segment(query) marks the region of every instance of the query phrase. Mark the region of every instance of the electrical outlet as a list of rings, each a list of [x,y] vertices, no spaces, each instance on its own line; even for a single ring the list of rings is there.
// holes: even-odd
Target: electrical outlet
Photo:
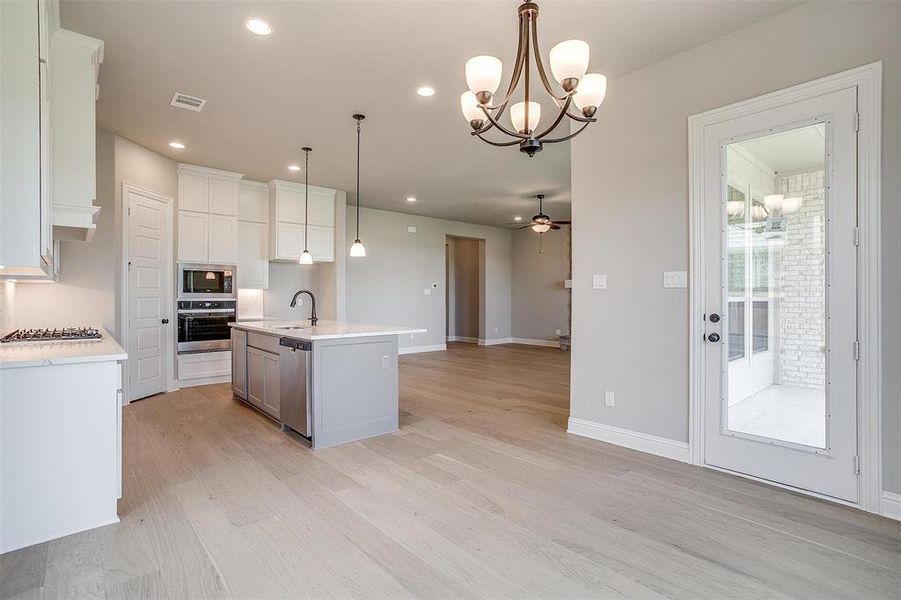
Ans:
[[[303,299],[302,297],[298,297],[296,304],[298,306],[303,306]]]
[[[424,295],[429,296],[431,295],[431,288],[425,288],[424,291]]]
[[[592,285],[593,289],[607,289],[607,274],[594,274],[592,280]]]
[[[556,329],[555,332],[555,334],[559,336],[562,332],[561,329]]]
[[[499,329],[498,328],[494,328],[494,333],[498,333]]]
[[[387,355],[383,355],[382,358],[382,368],[384,369],[388,369],[389,367],[389,359]]]
[[[607,390],[605,393],[604,398],[605,406],[610,407],[615,407],[615,401],[614,392]]]

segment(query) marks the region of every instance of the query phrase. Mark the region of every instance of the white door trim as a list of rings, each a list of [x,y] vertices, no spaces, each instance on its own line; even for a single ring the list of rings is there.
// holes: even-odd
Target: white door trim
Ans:
[[[134,192],[162,202],[168,207],[166,214],[170,236],[174,236],[174,198],[122,181],[121,197],[122,201],[122,227],[120,231],[121,241],[119,294],[119,304],[120,344],[125,348],[129,348],[129,311],[128,292],[129,220],[129,215],[126,192]],[[174,306],[174,281],[173,242],[170,238],[166,251],[166,275],[168,279],[167,292],[165,300],[171,311]],[[172,353],[166,364],[166,379],[168,392],[174,390],[174,344],[170,344]],[[130,403],[128,386],[129,368],[122,369],[122,404]],[[174,314],[169,313],[170,330],[174,336],[175,325]],[[172,342],[174,339],[171,334],[168,341]]]
[[[858,365],[858,450],[861,465],[858,508],[879,514],[882,494],[880,295],[881,289],[881,105],[882,65],[881,61],[688,117],[690,221],[690,273],[689,296],[690,313],[689,376],[689,447],[692,464],[705,466],[704,421],[704,381],[703,338],[704,324],[701,318],[705,288],[703,261],[707,248],[702,235],[704,219],[704,127],[850,87],[857,87],[859,120],[858,143],[858,217],[860,240],[858,256],[858,332],[860,339],[860,360]]]

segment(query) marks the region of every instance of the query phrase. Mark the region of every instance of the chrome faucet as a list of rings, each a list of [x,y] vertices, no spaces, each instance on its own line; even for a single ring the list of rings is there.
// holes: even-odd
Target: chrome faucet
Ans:
[[[308,294],[311,300],[311,314],[309,318],[312,326],[316,326],[318,319],[316,312],[316,300],[314,295],[311,291],[304,289],[305,290],[300,290],[295,293],[290,304],[292,308],[296,307],[298,297],[302,294]]]

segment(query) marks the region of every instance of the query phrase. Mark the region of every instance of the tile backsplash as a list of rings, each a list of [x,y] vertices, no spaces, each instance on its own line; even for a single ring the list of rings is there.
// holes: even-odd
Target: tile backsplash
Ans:
[[[13,328],[14,318],[15,288],[15,283],[8,281],[0,281],[0,333],[4,333]]]
[[[238,311],[237,315],[239,319],[258,318],[264,317],[264,297],[263,290],[255,289],[238,289]]]

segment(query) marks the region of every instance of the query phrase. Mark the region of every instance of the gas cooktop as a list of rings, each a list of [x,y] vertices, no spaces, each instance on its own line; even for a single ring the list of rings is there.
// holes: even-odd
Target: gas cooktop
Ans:
[[[102,334],[97,328],[89,327],[65,327],[67,328],[39,329],[18,329],[11,332],[0,339],[0,343],[21,342],[54,342],[65,341],[98,340],[102,339]]]

